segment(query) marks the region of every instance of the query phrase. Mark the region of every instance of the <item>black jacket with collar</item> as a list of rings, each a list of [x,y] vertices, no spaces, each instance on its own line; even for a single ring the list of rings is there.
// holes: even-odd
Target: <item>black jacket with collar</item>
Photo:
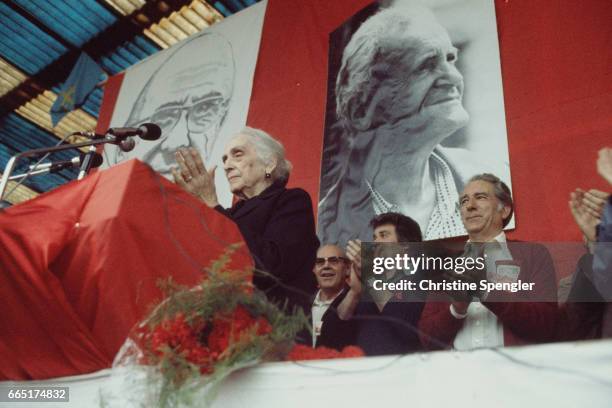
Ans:
[[[333,301],[322,317],[322,323],[321,332],[316,341],[316,347],[323,346],[341,351],[344,347],[356,344],[356,338],[357,322],[353,320],[341,320],[337,313],[337,308],[347,295],[349,288],[345,287],[339,295]]]
[[[253,281],[256,287],[265,292],[270,300],[281,305],[286,301],[290,308],[297,306],[302,308],[308,316],[310,312],[311,300],[316,288],[313,269],[316,253],[319,243],[316,233],[311,199],[307,192],[299,188],[287,189],[281,184],[274,183],[259,195],[246,200],[241,200],[228,210],[218,205],[215,209],[233,220],[237,225],[253,257],[256,268],[271,273],[274,278],[255,273]]]

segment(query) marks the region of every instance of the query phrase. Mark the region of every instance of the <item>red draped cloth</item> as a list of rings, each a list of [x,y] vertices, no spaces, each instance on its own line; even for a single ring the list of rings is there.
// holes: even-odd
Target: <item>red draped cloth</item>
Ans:
[[[93,174],[81,181],[75,181],[28,202],[0,212],[0,380],[17,380],[38,379],[87,373],[109,367],[130,329],[150,311],[152,304],[162,298],[158,283],[160,279],[171,277],[180,284],[193,285],[202,278],[204,268],[220,256],[229,244],[242,241],[238,230],[232,221],[207,207],[138,161],[130,161],[111,169]],[[244,245],[232,258],[232,268],[250,265],[250,259]]]

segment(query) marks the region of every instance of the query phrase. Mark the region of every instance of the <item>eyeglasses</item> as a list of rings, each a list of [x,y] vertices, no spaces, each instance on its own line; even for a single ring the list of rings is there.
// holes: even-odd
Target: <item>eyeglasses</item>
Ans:
[[[350,261],[347,258],[341,257],[332,256],[332,257],[321,258],[317,257],[315,261],[315,265],[318,267],[324,266],[326,262],[333,266],[339,265],[341,263]]]
[[[187,129],[189,132],[200,133],[216,122],[221,117],[225,114],[228,101],[223,96],[213,95],[197,102],[191,105],[185,106],[176,105],[172,106],[163,106],[157,109],[150,117],[138,122],[149,121],[158,125],[162,130],[162,135],[167,136],[176,125],[181,118],[182,112],[186,110]]]

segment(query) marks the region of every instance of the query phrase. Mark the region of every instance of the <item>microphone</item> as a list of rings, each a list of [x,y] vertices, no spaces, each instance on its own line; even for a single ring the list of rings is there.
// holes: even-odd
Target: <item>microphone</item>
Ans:
[[[82,156],[77,156],[69,160],[59,161],[34,165],[29,165],[29,172],[40,171],[46,171],[49,173],[53,173],[58,172],[64,169],[71,168],[80,167],[82,160]],[[91,168],[95,168],[100,166],[103,162],[102,154],[95,153],[92,158]]]
[[[134,149],[135,147],[135,142],[133,138],[128,138],[130,139],[121,140],[123,141],[119,142],[117,146],[124,152],[128,152]]]
[[[145,123],[136,128],[124,127],[126,128],[111,128],[106,132],[118,138],[123,138],[131,136],[138,136],[144,140],[157,140],[161,135],[161,128],[157,125],[153,123]]]
[[[114,136],[118,139],[124,139],[133,136],[139,136],[141,139],[150,141],[159,139],[161,135],[161,128],[157,125],[153,123],[144,123],[137,127],[127,127],[109,128],[105,134],[98,134],[94,132],[77,132],[76,134],[93,139],[101,139],[108,135]]]

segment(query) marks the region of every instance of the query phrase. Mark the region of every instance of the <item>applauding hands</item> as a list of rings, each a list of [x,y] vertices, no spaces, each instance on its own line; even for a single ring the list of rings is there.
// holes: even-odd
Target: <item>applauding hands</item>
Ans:
[[[172,172],[175,182],[181,187],[190,193],[198,197],[209,207],[219,206],[214,180],[216,165],[207,170],[198,151],[194,148],[181,148],[175,154],[179,168],[173,168]]]

